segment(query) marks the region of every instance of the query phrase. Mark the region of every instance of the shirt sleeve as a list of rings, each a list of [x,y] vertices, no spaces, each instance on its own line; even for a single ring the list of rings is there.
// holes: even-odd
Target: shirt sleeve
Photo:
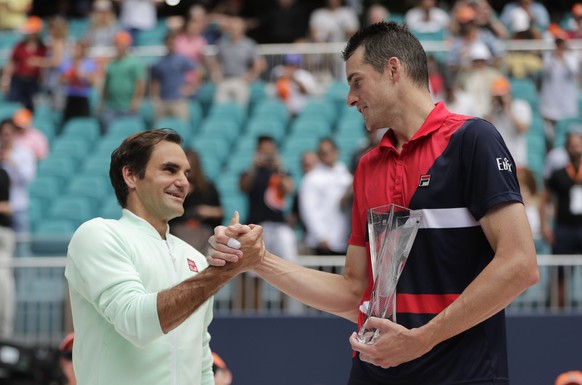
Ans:
[[[82,225],[75,233],[70,242],[68,250],[68,258],[65,274],[71,289],[76,291],[89,302],[106,321],[113,325],[118,333],[138,347],[142,347],[163,335],[157,312],[157,293],[151,293],[147,292],[134,265],[122,238],[123,232],[116,229],[113,221],[106,221],[102,219],[94,219]]]
[[[460,159],[461,164],[464,168],[464,193],[467,206],[476,220],[480,220],[491,208],[498,204],[515,201],[522,202],[516,174],[515,163],[502,139],[500,134],[493,125],[483,119],[474,119],[467,124],[462,135]]]

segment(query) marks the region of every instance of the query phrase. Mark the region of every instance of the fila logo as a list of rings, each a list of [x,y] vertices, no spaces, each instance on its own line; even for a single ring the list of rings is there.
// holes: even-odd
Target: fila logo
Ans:
[[[511,172],[512,170],[512,165],[509,160],[510,159],[504,158],[496,158],[497,166],[500,171],[507,171]]]
[[[426,174],[420,176],[420,181],[418,186],[421,187],[428,187],[430,182],[431,176],[432,175]]]
[[[188,258],[187,259],[188,265],[190,270],[193,272],[194,272],[198,273],[199,271],[197,267],[195,262],[192,260]]]

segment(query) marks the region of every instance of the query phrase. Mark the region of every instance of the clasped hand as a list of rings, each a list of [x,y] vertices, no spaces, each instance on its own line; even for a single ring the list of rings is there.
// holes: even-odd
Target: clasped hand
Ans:
[[[237,265],[232,268],[237,268],[243,271],[249,271],[254,269],[260,265],[266,253],[266,249],[263,240],[262,234],[263,230],[261,226],[257,225],[244,225],[239,223],[239,219],[238,212],[235,212],[228,227],[224,226],[217,226],[214,231],[214,235],[209,238],[209,248],[207,260],[210,266],[227,266],[229,263]]]

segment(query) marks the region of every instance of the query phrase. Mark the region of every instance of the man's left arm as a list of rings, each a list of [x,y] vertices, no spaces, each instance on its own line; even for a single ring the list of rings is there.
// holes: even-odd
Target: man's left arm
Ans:
[[[410,329],[383,319],[372,318],[367,321],[366,327],[382,329],[381,336],[374,345],[360,344],[354,334],[349,338],[353,349],[360,352],[360,359],[385,368],[396,366],[424,355],[438,344],[482,322],[502,310],[521,293],[540,279],[532,236],[523,205],[517,202],[500,204],[494,207],[480,220],[480,224],[494,252],[494,258],[454,302],[424,326],[414,329]]]

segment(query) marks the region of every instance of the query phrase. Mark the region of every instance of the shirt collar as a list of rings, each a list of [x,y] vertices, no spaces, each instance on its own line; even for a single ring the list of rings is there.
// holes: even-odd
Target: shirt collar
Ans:
[[[120,220],[122,222],[130,223],[131,224],[143,231],[148,235],[161,240],[160,234],[158,232],[149,222],[142,218],[138,216],[129,210],[124,208],[122,211],[122,216]],[[168,224],[166,227],[166,240],[168,240],[170,233]]]
[[[408,143],[416,141],[423,137],[427,136],[441,127],[446,118],[450,113],[442,102],[437,102],[435,106],[419,129],[413,136]],[[392,129],[390,128],[382,138],[379,147],[383,149],[396,151],[395,147],[396,139],[395,135]]]

